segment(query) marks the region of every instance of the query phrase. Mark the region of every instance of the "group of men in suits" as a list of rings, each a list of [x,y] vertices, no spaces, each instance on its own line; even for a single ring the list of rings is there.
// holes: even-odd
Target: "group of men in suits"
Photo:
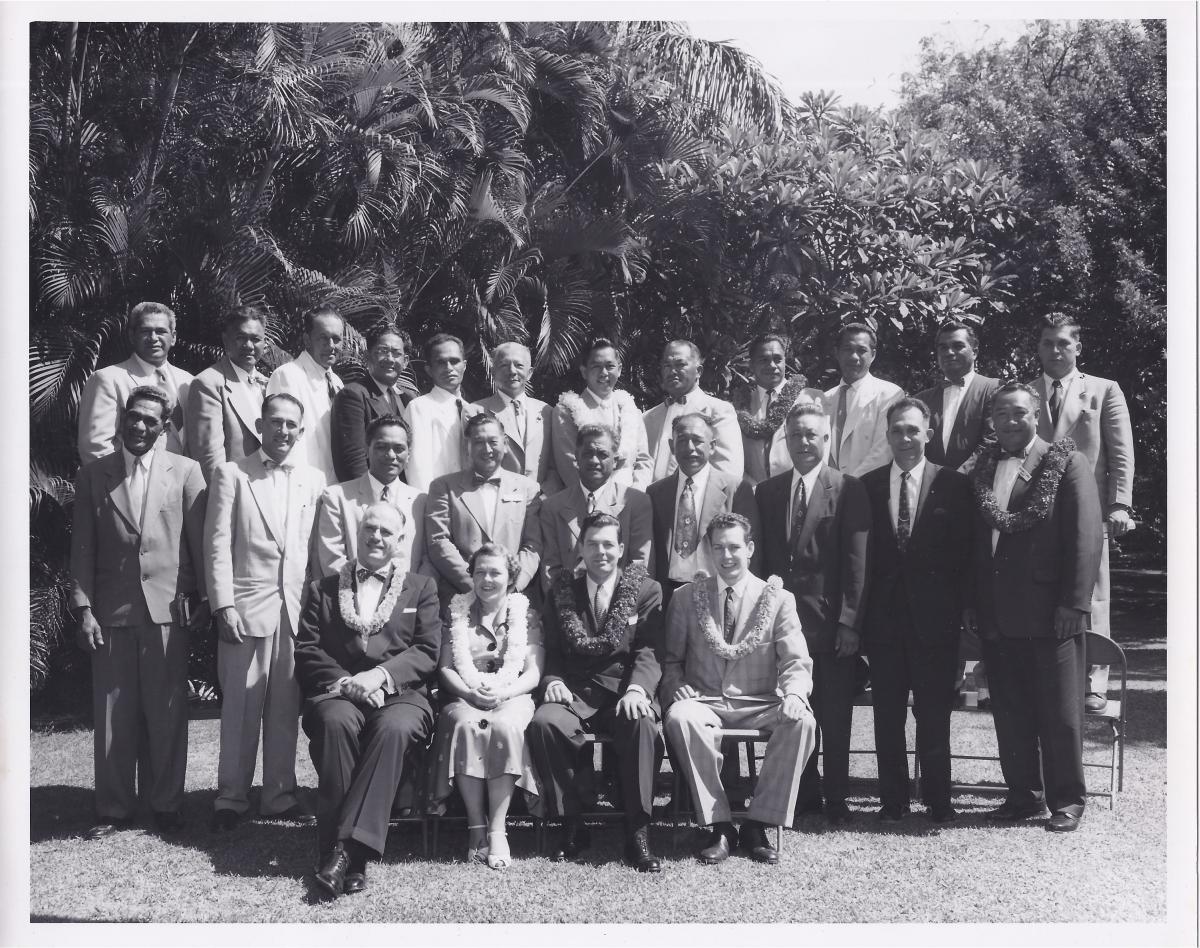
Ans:
[[[232,830],[246,813],[262,733],[262,816],[313,822],[295,794],[299,644],[306,602],[332,597],[384,548],[444,604],[471,586],[466,563],[481,544],[498,542],[518,558],[517,585],[550,617],[559,580],[589,577],[587,523],[611,543],[585,585],[603,589],[614,573],[642,568],[663,605],[639,605],[634,626],[665,609],[665,635],[647,632],[638,654],[661,639],[662,682],[648,678],[638,688],[684,758],[697,811],[716,827],[702,858],[720,862],[736,841],[711,771],[721,755],[709,732],[732,721],[768,722],[781,733],[743,841],[754,858],[775,861],[763,830],[794,812],[822,811],[832,823],[846,823],[849,743],[857,655],[872,656],[882,819],[901,819],[908,807],[903,732],[908,692],[913,692],[927,807],[934,821],[950,820],[949,731],[959,633],[967,606],[984,639],[1010,796],[1004,816],[1029,815],[1035,799],[1078,820],[1082,785],[1042,790],[1036,756],[1069,752],[1074,699],[1061,651],[1046,655],[1038,641],[1069,642],[1082,663],[1082,615],[1107,594],[1106,569],[1091,566],[1092,539],[1128,530],[1132,465],[1128,416],[1119,387],[1078,373],[1079,327],[1066,318],[1049,319],[1038,347],[1046,374],[1033,388],[1004,386],[973,371],[979,343],[969,324],[940,326],[934,342],[945,381],[913,398],[870,373],[878,345],[870,327],[848,323],[837,339],[841,384],[823,393],[786,378],[787,339],[769,334],[750,343],[753,388],[742,410],[699,389],[701,354],[691,341],[672,341],[661,358],[664,400],[640,417],[653,478],[644,492],[616,474],[623,431],[602,423],[576,426],[570,470],[559,470],[551,437],[563,412],[528,396],[529,349],[511,342],[492,352],[496,394],[477,404],[462,395],[465,346],[447,333],[430,338],[423,354],[433,390],[411,400],[396,384],[408,361],[408,339],[389,325],[367,336],[364,379],[344,386],[332,368],[345,342],[345,323],[328,307],[305,314],[302,354],[266,379],[258,370],[266,340],[264,317],[251,307],[232,311],[222,327],[226,356],[194,379],[167,363],[176,321],[168,307],[144,302],[130,312],[131,359],[95,373],[86,386],[79,419],[82,468],[73,557],[81,641],[94,652],[97,700],[123,704],[97,727],[97,827],[101,836],[132,818],[131,776],[138,738],[127,731],[139,713],[161,725],[150,741],[151,778],[180,788],[151,800],[163,828],[177,828],[182,771],[163,748],[178,752],[181,630],[216,619],[223,707],[214,830]],[[100,643],[144,650],[158,637],[171,670],[164,688],[131,688]],[[328,800],[319,807],[322,829],[355,871],[378,840],[376,829],[342,832]],[[372,689],[343,661],[337,692],[372,710],[405,690],[393,677]],[[574,690],[601,673],[582,669],[544,687],[582,720],[606,709]],[[596,344],[581,369],[588,391],[620,376],[614,346]],[[997,485],[1009,462],[994,455],[1024,435],[1031,420],[1041,437],[1016,447],[1026,452],[1009,498]],[[555,792],[567,855],[582,849],[576,793]],[[1043,552],[1054,518],[1069,518],[1074,544],[1059,559]],[[563,758],[566,720],[540,724],[544,760]],[[638,816],[626,848],[639,869],[653,864]],[[1084,453],[1042,464],[1050,440],[1070,436]],[[432,634],[421,621],[393,641],[397,655]],[[994,463],[998,482],[968,489],[966,471]],[[1042,662],[1047,680],[1015,680],[1020,662]],[[330,683],[314,673],[305,684],[305,702],[323,698]],[[306,728],[319,754],[331,737],[306,711]],[[344,763],[333,800],[351,795],[354,766]],[[629,776],[625,802],[640,797],[645,780]],[[1083,468],[1093,472],[1091,506],[1078,482]],[[1058,493],[1023,496],[1029,482]],[[593,633],[603,613],[589,598]],[[817,770],[817,743],[824,745],[824,775]],[[1002,574],[1015,590],[996,591]]]

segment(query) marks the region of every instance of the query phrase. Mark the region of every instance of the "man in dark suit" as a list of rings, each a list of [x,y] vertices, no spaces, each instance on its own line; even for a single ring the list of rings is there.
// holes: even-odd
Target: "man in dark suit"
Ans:
[[[650,573],[663,585],[665,603],[675,588],[692,581],[700,569],[714,576],[711,550],[703,541],[709,522],[719,513],[736,512],[748,518],[755,536],[760,532],[758,511],[751,482],[712,468],[710,461],[715,442],[715,431],[709,417],[698,412],[676,416],[672,423],[671,447],[678,466],[676,471],[647,488],[653,512],[653,560]],[[751,572],[760,571],[761,555],[756,552],[751,561]]]
[[[370,330],[366,335],[365,374],[362,380],[348,384],[335,395],[332,407],[331,443],[333,466],[339,483],[363,476],[368,468],[366,429],[378,416],[400,416],[412,397],[397,390],[397,380],[407,364],[408,341],[395,326],[385,323]]]
[[[311,584],[307,605],[300,622],[295,655],[297,677],[303,693],[303,725],[319,780],[317,813],[320,862],[315,881],[331,897],[362,891],[366,885],[366,860],[384,851],[392,805],[410,749],[426,744],[434,722],[426,691],[436,672],[442,628],[434,579],[398,570],[392,562],[404,527],[403,516],[391,503],[377,502],[368,509],[360,525],[357,544],[358,559],[349,561],[339,572]],[[351,594],[349,615],[340,593],[347,587]]]
[[[862,480],[871,504],[870,584],[865,603],[862,643],[871,663],[875,744],[881,799],[880,821],[898,823],[909,810],[907,746],[905,732],[908,696],[912,691],[917,752],[922,778],[922,796],[932,821],[943,824],[957,818],[951,803],[950,720],[955,697],[956,662],[970,552],[971,503],[966,476],[927,460],[924,450],[934,433],[930,428],[930,409],[918,399],[904,397],[889,408],[887,436],[894,462],[867,473]]]
[[[501,422],[507,441],[507,447],[502,464],[508,470],[527,476],[539,483],[544,497],[552,496],[564,487],[556,469],[552,452],[552,427],[553,407],[529,395],[526,390],[532,373],[532,358],[528,347],[516,342],[505,342],[493,349],[491,368],[495,394],[479,401],[479,405]]]
[[[974,615],[968,614],[968,626],[977,623],[991,682],[992,705],[1003,774],[1009,791],[1003,804],[988,815],[992,821],[1009,822],[1050,814],[1048,830],[1071,831],[1078,827],[1085,803],[1082,739],[1085,633],[1100,557],[1102,536],[1099,498],[1089,461],[1068,438],[1050,445],[1036,435],[1041,405],[1035,388],[1019,383],[1002,384],[993,401],[993,420],[999,444],[982,455],[971,475],[976,511],[973,564]]]
[[[919,393],[916,397],[928,406],[933,434],[925,450],[925,457],[936,464],[966,473],[977,450],[982,445],[996,443],[991,418],[991,401],[1000,382],[996,379],[976,374],[975,367],[978,351],[978,338],[974,328],[963,322],[951,320],[940,325],[935,336],[935,349],[938,366],[943,374],[943,382]]]
[[[147,733],[149,774],[144,776],[159,831],[177,832],[184,824],[179,810],[183,801],[188,739],[186,688],[188,630],[207,624],[209,613],[203,597],[202,543],[206,496],[200,466],[188,458],[153,448],[169,421],[171,398],[158,388],[143,386],[132,389],[116,426],[121,449],[84,466],[77,477],[71,550],[72,589],[69,606],[78,620],[78,642],[92,657],[97,823],[84,835],[95,840],[132,825],[137,805],[135,782],[140,732]]]
[[[855,669],[866,584],[870,505],[860,480],[830,468],[823,460],[830,436],[829,419],[822,407],[802,402],[792,407],[785,421],[787,442],[794,469],[771,478],[757,486],[756,499],[763,528],[763,572],[779,575],[796,598],[798,614],[814,664],[812,706],[820,729],[819,742],[824,744],[825,772],[823,781],[813,752],[801,782],[798,813],[823,810],[830,823],[845,824],[852,818],[845,801],[848,790],[849,749],[855,687]]]
[[[664,751],[658,725],[659,707],[656,695],[661,676],[663,637],[660,586],[648,577],[642,564],[620,568],[623,550],[618,519],[601,511],[585,517],[580,530],[585,574],[577,578],[565,570],[557,576],[547,608],[544,630],[546,657],[542,699],[525,734],[550,813],[563,818],[562,832],[553,858],[558,862],[576,858],[591,842],[581,816],[592,773],[590,748],[584,743],[584,732],[612,734],[625,813],[625,861],[641,872],[660,872],[660,862],[650,851],[648,832],[653,803],[653,785]]]

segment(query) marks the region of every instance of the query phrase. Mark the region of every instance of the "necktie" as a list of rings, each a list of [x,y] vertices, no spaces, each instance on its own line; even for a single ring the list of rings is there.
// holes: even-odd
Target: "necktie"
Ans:
[[[455,402],[457,417],[461,423],[462,418],[463,404],[461,398],[456,398]]]
[[[519,399],[513,399],[512,404],[513,412],[520,443],[525,445],[525,422],[523,416],[523,409]]]
[[[1049,402],[1049,407],[1051,422],[1053,427],[1057,426],[1058,420],[1062,405],[1062,396],[1063,388],[1061,380],[1055,380],[1052,385],[1052,390]]]
[[[604,596],[604,586],[597,586],[593,601],[593,609],[597,630],[602,626],[606,616],[607,606]]]
[[[771,465],[770,460],[772,448],[773,436],[773,431],[766,437],[763,448],[763,453],[765,477],[769,478],[771,475]],[[764,420],[769,417],[775,394],[774,390],[768,390],[766,394],[764,414]]]
[[[731,643],[734,636],[736,621],[736,614],[733,601],[734,597],[734,591],[733,587],[727,587],[724,605],[723,618],[723,636],[726,643]]]
[[[334,374],[331,369],[327,369],[324,374],[327,387],[328,398],[332,402],[338,390],[337,383]]]
[[[145,471],[141,457],[135,459],[132,472],[130,476],[128,489],[133,513],[140,526],[142,520],[145,494]]]
[[[902,470],[898,502],[898,512],[896,530],[897,541],[899,549],[903,552],[906,548],[911,532],[911,511],[908,488],[910,477],[910,472]]]
[[[587,511],[589,515],[594,512],[596,507],[595,496],[594,492],[589,492],[587,500],[588,500],[588,511]]]
[[[805,481],[802,476],[798,481],[797,487],[793,495],[792,506],[791,531],[791,541],[794,546],[797,542],[802,529],[807,510],[807,501]]]
[[[387,580],[387,575],[386,571],[374,571],[364,567],[357,569],[356,574],[357,581],[361,583],[370,577],[374,577],[384,584]]]
[[[698,524],[695,505],[693,485],[693,478],[687,477],[678,507],[675,528],[675,550],[681,557],[690,557],[698,545]]]
[[[183,410],[179,403],[178,392],[170,375],[164,367],[158,367],[155,373],[156,380],[171,400],[172,404],[170,418],[173,430],[178,434],[182,432],[183,422]]]
[[[847,408],[849,385],[844,382],[839,388],[836,410],[836,432],[833,450],[833,463],[836,468],[839,464],[841,443],[844,435],[844,430],[847,414]]]
[[[384,485],[380,497],[381,501],[390,501],[390,485]]]

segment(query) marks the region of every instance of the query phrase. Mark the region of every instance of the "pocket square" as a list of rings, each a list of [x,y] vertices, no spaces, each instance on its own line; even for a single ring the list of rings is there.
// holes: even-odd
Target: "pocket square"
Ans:
[[[418,611],[416,607],[407,607],[402,609],[402,614],[408,614],[415,613]]]
[[[635,615],[630,617],[627,621],[627,625],[636,625],[638,621],[638,617]]]

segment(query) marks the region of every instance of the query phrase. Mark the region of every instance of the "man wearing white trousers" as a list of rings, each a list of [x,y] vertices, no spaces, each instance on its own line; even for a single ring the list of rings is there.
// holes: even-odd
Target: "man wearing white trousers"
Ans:
[[[698,573],[695,581],[676,590],[667,613],[665,660],[660,696],[666,709],[664,731],[675,762],[686,777],[699,821],[713,829],[698,856],[706,865],[723,862],[737,845],[754,860],[775,865],[779,854],[767,839],[766,828],[790,823],[803,769],[815,746],[816,723],[808,701],[812,688],[812,662],[802,633],[794,598],[775,577],[766,582],[748,572],[754,545],[749,520],[737,514],[727,513],[714,516],[705,535],[718,574],[711,578]],[[739,831],[733,827],[728,799],[721,782],[720,728],[767,730],[771,732],[751,806]]]
[[[303,433],[304,408],[294,396],[280,393],[266,396],[258,424],[262,445],[261,452],[217,466],[210,487],[204,539],[206,582],[218,628],[218,672],[222,693],[218,791],[211,828],[217,832],[233,829],[249,809],[248,796],[255,769],[261,728],[263,745],[263,788],[258,812],[265,818],[314,822],[296,799],[295,759],[298,733],[299,693],[294,672],[294,642],[308,570],[316,508],[326,480],[320,471],[291,459],[293,449]]]

